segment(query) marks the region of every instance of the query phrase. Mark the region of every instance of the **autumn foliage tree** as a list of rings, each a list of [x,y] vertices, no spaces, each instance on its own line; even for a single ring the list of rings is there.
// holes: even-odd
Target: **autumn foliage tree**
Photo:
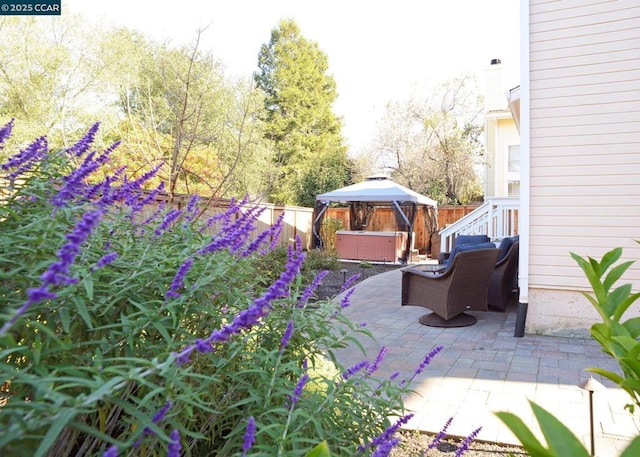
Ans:
[[[313,206],[317,194],[345,185],[349,178],[347,151],[341,132],[342,126],[341,120],[332,112],[332,105],[337,97],[336,85],[333,77],[328,74],[328,59],[315,42],[309,41],[302,36],[299,28],[293,20],[282,20],[277,28],[272,30],[270,42],[261,47],[258,64],[259,71],[255,76],[256,85],[265,92],[265,136],[271,142],[274,152],[271,185],[267,194],[273,203]]]

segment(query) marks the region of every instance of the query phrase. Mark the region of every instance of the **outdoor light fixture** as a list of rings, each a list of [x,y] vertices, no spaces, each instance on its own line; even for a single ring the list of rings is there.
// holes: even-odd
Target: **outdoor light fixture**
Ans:
[[[594,435],[594,424],[593,401],[593,392],[606,389],[606,387],[601,383],[596,380],[591,376],[586,380],[579,385],[580,388],[589,392],[589,400],[590,422],[590,436],[591,452],[591,456],[595,456]]]

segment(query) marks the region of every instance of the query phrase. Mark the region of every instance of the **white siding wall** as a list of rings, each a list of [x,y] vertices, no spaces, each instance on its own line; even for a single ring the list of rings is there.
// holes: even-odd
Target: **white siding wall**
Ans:
[[[640,245],[633,240],[640,240],[640,3],[636,0],[531,0],[529,4],[530,82],[530,242],[529,268],[530,318],[529,327],[537,331],[536,317],[563,308],[562,293],[557,293],[558,303],[550,291],[586,290],[588,282],[569,255],[569,251],[598,258],[612,247],[623,246],[625,259],[640,260]],[[633,284],[635,290],[640,290],[640,261],[622,279]],[[579,305],[566,313],[563,326],[571,327],[571,318],[580,313]],[[532,299],[537,296],[545,296],[538,304]]]

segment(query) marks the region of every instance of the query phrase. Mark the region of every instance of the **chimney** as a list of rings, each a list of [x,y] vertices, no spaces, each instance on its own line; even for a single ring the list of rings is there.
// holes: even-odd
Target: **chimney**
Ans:
[[[485,111],[492,111],[506,109],[508,105],[503,87],[502,78],[502,69],[501,59],[493,58],[490,65],[485,71],[485,92],[484,96],[485,100]]]

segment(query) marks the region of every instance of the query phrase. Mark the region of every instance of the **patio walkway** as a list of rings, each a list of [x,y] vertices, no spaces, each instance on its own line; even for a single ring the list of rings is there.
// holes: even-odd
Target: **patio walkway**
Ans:
[[[583,369],[595,366],[618,372],[617,364],[601,352],[599,345],[590,339],[527,335],[522,338],[514,338],[515,310],[506,313],[492,312],[470,312],[479,319],[474,326],[459,328],[435,328],[419,325],[418,318],[428,312],[425,308],[400,306],[401,272],[396,270],[374,276],[359,283],[345,312],[354,322],[365,322],[378,341],[363,340],[367,354],[363,355],[358,349],[346,349],[339,353],[340,362],[349,367],[364,359],[374,360],[382,345],[390,348],[377,375],[382,378],[398,372],[409,377],[429,351],[439,344],[445,347],[412,385],[416,393],[405,399],[405,405],[416,414],[406,428],[437,433],[450,417],[454,418],[447,432],[455,436],[466,436],[479,426],[483,427],[477,439],[505,443],[520,444],[493,413],[497,411],[509,411],[516,414],[536,431],[537,437],[542,438],[528,403],[532,400],[555,415],[576,434],[590,451],[589,393],[579,388],[579,384],[591,375]],[[628,395],[609,381],[594,374],[608,389],[593,393],[596,456],[618,456],[630,440],[640,433],[637,421],[623,408],[628,402]]]

